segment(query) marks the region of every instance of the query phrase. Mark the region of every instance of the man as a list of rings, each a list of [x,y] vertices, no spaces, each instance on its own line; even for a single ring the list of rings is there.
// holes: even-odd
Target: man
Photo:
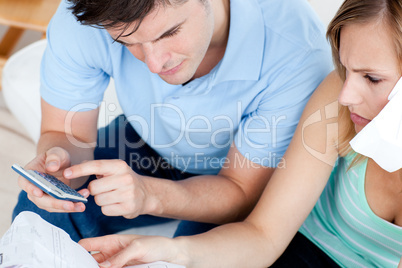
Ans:
[[[23,191],[14,212],[14,217],[22,210],[33,210],[49,221],[65,229],[74,240],[116,232],[130,227],[161,222],[159,217],[183,219],[175,235],[199,234],[217,224],[239,220],[245,217],[255,204],[277,164],[285,166],[280,160],[290,141],[304,106],[312,92],[331,69],[330,53],[324,37],[324,31],[307,2],[295,0],[286,1],[266,0],[131,0],[71,0],[62,3],[48,29],[48,46],[42,62],[42,125],[37,157],[25,167],[51,173],[77,189],[90,200],[87,204],[55,200],[20,177],[19,183]],[[125,116],[115,120],[105,129],[97,130],[98,107],[110,77],[114,78],[117,94]],[[54,213],[50,212],[78,212],[74,213]]]

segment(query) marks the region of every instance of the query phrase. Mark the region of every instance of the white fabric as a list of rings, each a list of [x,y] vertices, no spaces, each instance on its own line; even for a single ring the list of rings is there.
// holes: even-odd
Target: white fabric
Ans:
[[[355,151],[372,159],[385,170],[389,172],[393,172],[401,168],[402,168],[402,89],[402,77],[397,83],[389,95],[388,99],[390,100],[387,104],[373,120],[368,124],[351,140],[350,144]]]
[[[46,40],[40,40],[24,48],[11,56],[4,66],[3,72],[2,87],[6,105],[16,118],[21,122],[30,138],[37,144],[40,134],[40,123],[41,119],[40,102],[40,94],[39,90],[40,86],[40,62],[46,46]],[[111,121],[114,117],[122,113],[122,111],[118,103],[114,88],[114,84],[112,80],[104,96],[104,101],[101,105],[100,113],[98,123],[98,127],[103,127],[106,123]]]
[[[25,128],[30,138],[36,142],[39,138],[40,124],[40,106],[39,83],[39,69],[41,57],[44,51],[46,40],[41,40],[19,51],[9,58],[4,67],[3,72],[2,87],[6,105],[13,114],[22,124]]]

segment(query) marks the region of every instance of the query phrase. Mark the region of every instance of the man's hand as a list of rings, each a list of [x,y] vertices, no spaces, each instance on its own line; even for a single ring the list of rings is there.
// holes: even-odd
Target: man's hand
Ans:
[[[95,160],[72,166],[64,171],[64,176],[69,179],[94,174],[99,178],[91,182],[88,187],[90,194],[94,196],[96,204],[102,207],[102,214],[109,216],[122,216],[129,219],[137,217],[138,215],[145,214],[148,198],[148,193],[144,181],[144,177],[137,174],[122,160]]]
[[[53,175],[68,185],[71,183],[63,177],[62,173],[64,169],[70,166],[70,156],[67,151],[59,147],[53,147],[44,153],[40,154],[25,166],[25,169],[35,170]],[[26,192],[27,192],[28,198],[40,208],[52,212],[81,212],[85,210],[85,206],[82,202],[74,203],[70,201],[65,201],[59,200],[46,194],[40,189],[21,176],[18,179],[19,186]],[[89,194],[88,190],[84,190],[79,191],[83,196],[87,197]]]

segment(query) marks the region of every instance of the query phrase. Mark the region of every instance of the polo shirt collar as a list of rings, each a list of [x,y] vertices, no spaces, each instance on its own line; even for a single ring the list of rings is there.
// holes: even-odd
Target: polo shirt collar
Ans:
[[[230,25],[228,42],[224,56],[218,66],[215,77],[215,84],[226,81],[235,80],[258,80],[260,76],[265,40],[265,28],[264,21],[261,9],[256,0],[230,0]]]

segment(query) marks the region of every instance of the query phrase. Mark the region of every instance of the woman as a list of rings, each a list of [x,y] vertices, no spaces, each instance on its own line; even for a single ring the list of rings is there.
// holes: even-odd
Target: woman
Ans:
[[[294,137],[284,157],[285,168],[276,170],[256,208],[244,222],[225,225],[206,233],[192,237],[180,237],[173,239],[158,237],[118,236],[85,239],[80,242],[86,249],[100,251],[95,257],[103,267],[120,267],[126,264],[163,260],[191,267],[264,267],[272,265],[279,267],[300,267],[304,265],[310,267],[336,266],[353,267],[396,267],[402,254],[402,169],[389,174],[371,159],[359,156],[350,149],[349,141],[377,115],[387,103],[389,94],[401,76],[402,56],[402,0],[346,0],[331,23],[327,32],[332,48],[336,71],[327,77],[313,95],[304,112]],[[285,254],[274,263],[287,247]]]

